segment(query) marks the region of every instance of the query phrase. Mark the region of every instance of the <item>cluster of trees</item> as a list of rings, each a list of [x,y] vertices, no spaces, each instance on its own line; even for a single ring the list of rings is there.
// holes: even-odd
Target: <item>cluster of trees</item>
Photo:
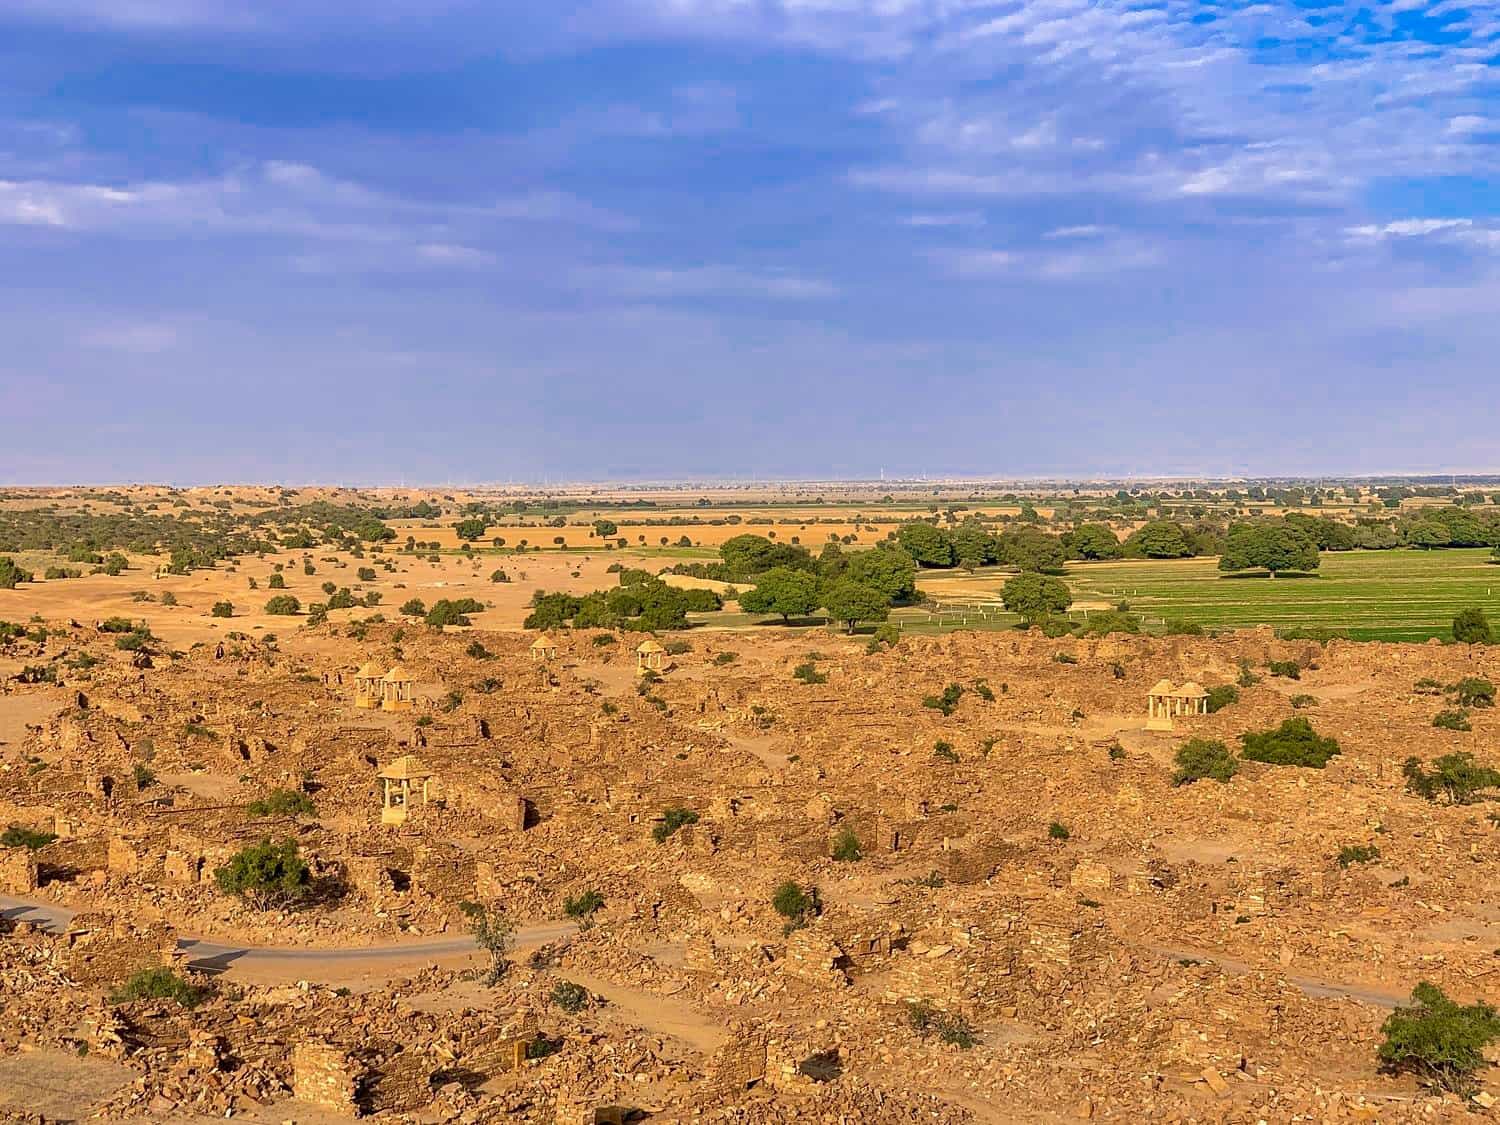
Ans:
[[[775,543],[756,535],[742,535],[728,541],[721,548],[725,568],[754,584],[739,595],[740,608],[749,613],[780,615],[784,621],[826,610],[830,617],[847,625],[851,632],[859,622],[884,621],[893,605],[907,604],[916,599],[917,562],[904,547],[887,545],[863,551],[845,552],[839,544],[830,541],[816,557],[799,546]]]
[[[614,589],[594,592],[580,597],[563,593],[548,594],[538,591],[531,601],[531,612],[524,621],[525,628],[542,630],[568,627],[617,629],[637,631],[681,630],[689,627],[688,612],[706,612],[722,608],[722,599],[711,590],[690,590],[673,587],[644,571],[623,569],[619,574],[621,585]]]

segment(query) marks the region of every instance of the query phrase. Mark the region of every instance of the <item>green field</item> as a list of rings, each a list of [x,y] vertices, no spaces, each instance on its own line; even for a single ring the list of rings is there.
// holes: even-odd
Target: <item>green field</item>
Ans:
[[[1132,611],[1143,616],[1149,627],[1165,619],[1178,619],[1211,628],[1247,627],[1264,624],[1279,628],[1301,626],[1344,630],[1353,638],[1419,642],[1436,636],[1447,639],[1453,615],[1460,609],[1478,605],[1495,621],[1500,622],[1500,566],[1491,565],[1488,549],[1453,549],[1429,551],[1410,550],[1324,553],[1317,576],[1277,578],[1222,578],[1213,559],[1069,564],[1067,578],[1078,600],[1128,601]]]

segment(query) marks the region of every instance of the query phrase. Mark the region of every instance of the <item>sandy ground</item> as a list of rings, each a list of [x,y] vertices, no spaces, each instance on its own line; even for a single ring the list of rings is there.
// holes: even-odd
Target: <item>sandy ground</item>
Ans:
[[[398,619],[400,606],[414,596],[429,606],[440,599],[475,598],[492,607],[472,618],[478,628],[519,630],[537,590],[581,594],[617,584],[607,568],[616,561],[657,571],[667,561],[632,559],[623,554],[536,553],[519,556],[442,556],[437,564],[408,555],[367,556],[363,562],[340,557],[338,564],[327,562],[314,550],[315,575],[303,574],[301,552],[286,552],[184,575],[155,578],[153,560],[132,558],[132,569],[119,576],[94,575],[73,579],[25,583],[12,590],[0,590],[0,620],[26,623],[34,614],[50,621],[75,620],[86,626],[115,615],[146,623],[169,646],[183,650],[196,643],[215,643],[231,632],[284,634],[296,628],[306,617],[273,616],[262,612],[268,600],[281,592],[296,597],[304,607],[327,598],[320,586],[328,580],[359,595],[373,589],[383,595],[379,607],[333,611],[329,619],[338,622],[383,613],[388,620]],[[284,565],[285,590],[270,590],[267,585],[277,561]],[[232,619],[213,618],[210,612],[215,603],[227,600],[235,607]],[[375,582],[359,583],[356,572],[361,565],[375,568]],[[502,568],[513,580],[508,583],[490,582],[491,573]],[[390,574],[376,564],[382,557],[396,563],[396,573]],[[161,605],[161,595],[169,592],[179,601],[174,607]],[[137,600],[133,595],[142,591],[151,595],[151,601]],[[249,589],[249,578],[256,578],[259,589]]]

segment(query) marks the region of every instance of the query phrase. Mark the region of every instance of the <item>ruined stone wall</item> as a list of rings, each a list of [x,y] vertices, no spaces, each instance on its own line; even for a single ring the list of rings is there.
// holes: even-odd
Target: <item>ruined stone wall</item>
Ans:
[[[176,931],[164,923],[152,923],[138,926],[106,914],[83,914],[75,917],[71,925],[62,959],[67,976],[80,984],[105,984],[121,982],[136,972],[173,964],[176,957]]]
[[[356,1115],[360,1112],[359,1097],[365,1074],[363,1065],[343,1048],[319,1041],[305,1041],[294,1046],[291,1057],[293,1094],[297,1099],[334,1112]]]
[[[0,893],[25,895],[35,891],[38,885],[38,866],[35,854],[29,848],[0,848]]]

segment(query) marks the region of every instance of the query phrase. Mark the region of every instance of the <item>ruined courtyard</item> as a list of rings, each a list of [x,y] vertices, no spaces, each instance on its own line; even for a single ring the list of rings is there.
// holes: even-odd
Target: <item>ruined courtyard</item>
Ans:
[[[90,623],[58,621],[6,651],[21,666],[61,657],[59,683],[7,682],[0,706],[28,719],[0,750],[0,824],[35,836],[0,852],[0,1076],[37,1067],[94,1094],[84,1116],[335,1120],[371,1115],[418,1121],[1456,1121],[1494,1112],[1494,1079],[1467,1100],[1379,1069],[1380,1024],[1424,980],[1463,1001],[1500,992],[1500,909],[1494,894],[1499,820],[1486,804],[1440,805],[1410,792],[1402,763],[1493,745],[1494,712],[1474,710],[1469,732],[1433,727],[1444,685],[1500,674],[1486,647],[1278,640],[1268,629],[1210,637],[1045,637],[1035,630],[903,637],[888,646],[820,631],[689,632],[642,655],[639,635],[580,629],[545,634],[377,623],[196,644],[179,659],[144,668]],[[1231,781],[1174,785],[1174,753],[1190,738],[1227,742],[1301,715],[1341,748],[1322,770],[1244,761]],[[310,872],[306,896],[268,908],[224,892],[214,872],[260,840],[294,841]],[[109,998],[131,974],[165,965],[202,991],[195,1004]],[[516,941],[493,983],[468,931],[476,904],[509,921]],[[0,1114],[36,1121],[34,1088],[0,1078]],[[1238,682],[1236,701],[1204,715],[1194,694]],[[1187,701],[1158,722],[1161,681]]]

